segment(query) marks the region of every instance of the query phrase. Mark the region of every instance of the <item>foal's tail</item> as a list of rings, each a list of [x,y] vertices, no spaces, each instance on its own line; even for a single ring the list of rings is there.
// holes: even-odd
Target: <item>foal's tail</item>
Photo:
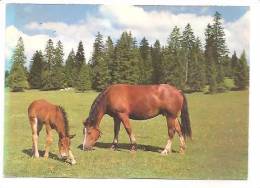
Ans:
[[[181,92],[181,93],[183,97],[183,105],[181,111],[181,130],[184,137],[184,138],[188,137],[192,138],[192,133],[191,129],[190,120],[188,109],[187,99],[183,92]]]

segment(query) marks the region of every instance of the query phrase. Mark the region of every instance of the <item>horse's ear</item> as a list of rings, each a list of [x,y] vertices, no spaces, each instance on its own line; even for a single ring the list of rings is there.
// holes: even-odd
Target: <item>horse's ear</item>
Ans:
[[[75,134],[71,135],[69,135],[70,140],[71,139],[75,137],[77,135]]]

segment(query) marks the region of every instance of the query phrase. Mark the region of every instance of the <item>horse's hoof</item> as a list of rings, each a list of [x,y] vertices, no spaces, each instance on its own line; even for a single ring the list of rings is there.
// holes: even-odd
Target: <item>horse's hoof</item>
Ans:
[[[133,144],[130,149],[131,152],[135,152],[137,149],[137,145],[135,144]]]
[[[37,155],[38,154],[31,156],[34,158],[39,158],[40,157],[39,154]]]
[[[169,154],[169,151],[165,149],[161,152],[161,155],[165,156]]]
[[[185,153],[185,151],[181,149],[179,152],[180,154],[184,155]]]
[[[118,149],[118,145],[116,144],[112,144],[111,149],[112,150],[116,151]]]

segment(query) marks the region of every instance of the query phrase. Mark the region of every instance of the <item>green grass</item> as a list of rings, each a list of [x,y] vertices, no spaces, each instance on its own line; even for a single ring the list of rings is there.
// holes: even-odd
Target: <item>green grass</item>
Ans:
[[[88,114],[91,105],[97,94],[96,92],[81,93],[54,91],[41,91],[32,90],[21,93],[13,93],[6,91],[5,108],[6,109],[5,118],[4,175],[8,177],[65,177],[88,178],[155,178],[178,179],[247,179],[248,141],[248,91],[237,91],[211,95],[206,95],[202,93],[187,94],[193,133],[193,140],[188,140],[187,145],[186,154],[182,155],[178,153],[179,140],[177,134],[174,139],[173,150],[178,152],[171,153],[167,156],[161,156],[159,150],[165,146],[167,138],[167,133],[165,117],[161,116],[145,121],[131,121],[136,138],[139,145],[139,150],[135,153],[130,153],[128,149],[129,140],[125,131],[122,127],[119,136],[119,141],[122,145],[119,151],[112,151],[109,149],[113,136],[113,122],[111,117],[105,116],[101,124],[101,129],[103,133],[95,150],[90,152],[84,152],[79,147],[82,143],[83,138],[82,131],[83,126],[82,122]],[[31,148],[31,131],[28,120],[27,113],[27,107],[34,99],[44,98],[53,103],[62,105],[67,111],[70,124],[70,130],[71,134],[75,133],[76,137],[72,141],[72,150],[77,160],[77,164],[72,166],[57,160],[58,149],[57,144],[58,138],[55,132],[54,142],[51,147],[51,156],[48,160],[31,158],[30,154]],[[44,150],[45,136],[44,128],[40,134],[39,145],[39,150]]]

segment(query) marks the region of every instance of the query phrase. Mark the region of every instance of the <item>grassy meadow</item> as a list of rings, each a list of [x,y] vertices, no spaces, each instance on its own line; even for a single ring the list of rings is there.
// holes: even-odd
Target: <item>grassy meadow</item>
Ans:
[[[110,147],[113,137],[113,119],[106,115],[101,122],[101,129],[103,133],[96,146],[94,151],[87,152],[82,151],[80,147],[83,139],[82,130],[83,127],[82,122],[87,116],[91,105],[98,93],[92,91],[85,93],[76,93],[73,91],[43,91],[31,90],[20,93],[14,93],[6,91],[5,96],[4,159],[4,175],[7,177],[62,177],[85,178],[155,178],[178,179],[247,179],[248,147],[248,91],[233,91],[225,93],[210,95],[199,93],[187,94],[193,135],[193,140],[187,140],[187,145],[186,154],[182,155],[178,153],[179,147],[179,139],[177,135],[174,136],[173,152],[167,156],[161,156],[159,152],[164,148],[167,140],[167,131],[165,117],[161,116],[145,121],[131,121],[138,145],[138,150],[134,153],[129,152],[129,139],[122,125],[119,136],[119,151],[111,151]],[[31,131],[27,115],[27,107],[33,100],[43,98],[55,104],[59,104],[64,107],[68,115],[71,134],[76,134],[76,138],[73,138],[71,147],[76,159],[77,164],[72,166],[57,159],[58,149],[58,136],[54,130],[54,141],[50,150],[50,158],[46,160],[42,157],[38,159],[31,158],[31,148],[32,142]],[[43,129],[40,134],[39,144],[40,154],[43,155],[45,140],[45,130]]]

